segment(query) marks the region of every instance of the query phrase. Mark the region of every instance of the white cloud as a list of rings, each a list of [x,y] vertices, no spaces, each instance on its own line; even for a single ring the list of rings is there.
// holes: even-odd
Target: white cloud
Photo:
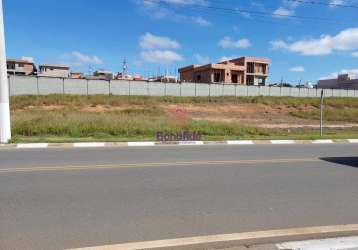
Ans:
[[[199,54],[194,54],[195,59],[199,62],[198,63],[202,64],[206,64],[210,63],[210,58],[206,56],[203,56]]]
[[[34,63],[34,58],[33,57],[23,56],[21,59],[26,61]]]
[[[201,17],[195,17],[194,16],[193,21],[200,26],[211,26],[212,24],[207,20]]]
[[[168,4],[177,5],[206,5],[209,3],[205,0],[162,0],[159,2],[163,2]],[[143,0],[143,4],[148,5],[157,5],[158,3],[158,1],[154,0]]]
[[[357,57],[358,59],[358,51],[354,52],[352,54],[353,57]]]
[[[183,57],[179,54],[173,51],[169,50],[150,50],[146,51],[142,51],[141,53],[141,57],[142,57],[144,61],[152,63],[165,64],[169,64],[175,62],[184,60],[183,59]]]
[[[291,72],[304,72],[305,70],[306,69],[302,66],[295,66],[297,67],[293,67],[288,70]]]
[[[273,12],[274,17],[281,18],[289,17],[290,16],[294,15],[294,11],[293,9],[289,9],[282,7],[280,7]]]
[[[339,74],[347,74],[351,76],[352,77],[356,77],[358,74],[358,68],[355,68],[351,69],[343,69],[339,72],[334,72],[326,76],[320,78],[320,80],[332,79],[337,78]]]
[[[288,43],[282,40],[271,41],[271,47],[274,49],[283,49],[287,50],[291,52],[298,53],[304,55],[316,56],[321,55],[327,55],[332,53],[336,51],[352,51],[358,49],[358,28],[348,28],[350,29],[343,30],[334,36],[328,35],[321,35],[320,38],[312,39],[306,39],[295,41],[297,42]]]
[[[239,56],[233,55],[231,56],[224,56],[218,59],[220,60],[217,61],[221,62],[228,61],[236,58]]]
[[[91,56],[83,54],[77,51],[73,51],[75,52],[71,52],[70,54],[74,59],[80,63],[97,64],[102,64],[103,62],[99,57],[95,56]]]
[[[91,65],[99,65],[103,64],[103,60],[101,59],[97,56],[92,56],[84,54],[78,51],[74,51],[72,52],[64,53],[55,60],[57,64],[60,64],[67,65],[72,68],[80,68],[82,69]]]
[[[140,40],[140,47],[143,49],[175,49],[180,48],[180,44],[176,41],[170,38],[166,37],[156,36],[150,33],[147,33],[141,37]]]
[[[136,0],[142,10],[149,16],[155,19],[165,19],[166,21],[170,21],[192,23],[204,27],[213,25],[207,20],[202,17],[198,16],[179,14],[173,6],[188,6],[193,5],[208,6],[209,2],[205,0],[163,0],[159,1],[153,0]]]
[[[344,0],[331,0],[329,1],[330,7],[336,7],[338,5],[343,5],[345,3]]]
[[[230,48],[242,49],[247,48],[251,46],[251,44],[250,40],[243,38],[245,39],[240,39],[236,41],[232,40],[230,37],[226,36],[220,40],[218,45],[223,48],[225,49]]]
[[[273,12],[273,16],[277,18],[286,18],[294,15],[295,14],[295,10],[301,3],[301,1],[286,0],[282,0],[282,5]]]
[[[341,70],[340,74],[348,74],[352,76],[357,76],[358,74],[358,68],[354,68],[352,69],[345,69]]]

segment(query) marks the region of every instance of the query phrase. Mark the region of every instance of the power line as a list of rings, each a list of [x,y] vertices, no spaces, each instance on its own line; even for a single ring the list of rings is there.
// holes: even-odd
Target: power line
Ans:
[[[287,0],[285,1],[300,3],[306,4],[319,5],[327,6],[332,7],[352,8],[358,9],[358,6],[356,5],[349,5],[336,3],[315,1],[305,0]]]
[[[187,8],[204,10],[221,11],[226,13],[235,14],[245,14],[268,17],[267,16],[273,17],[272,16],[284,18],[291,18],[309,21],[316,21],[333,23],[342,24],[353,24],[348,20],[344,20],[348,22],[342,22],[337,20],[333,20],[328,18],[323,18],[306,16],[302,16],[286,14],[282,14],[273,12],[273,13],[261,11],[256,11],[244,9],[236,8],[231,8],[216,6],[207,5],[193,4],[189,4],[191,5],[187,7],[183,6],[180,6],[180,8]],[[161,0],[146,0],[163,6],[172,7],[174,6],[165,1]],[[296,1],[300,1],[302,0],[298,0]]]

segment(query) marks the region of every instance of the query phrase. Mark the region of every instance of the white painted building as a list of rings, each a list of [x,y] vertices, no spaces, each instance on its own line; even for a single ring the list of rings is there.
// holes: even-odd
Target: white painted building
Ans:
[[[40,65],[39,68],[38,76],[49,77],[59,77],[68,78],[70,74],[70,69],[68,66],[64,65],[53,65],[43,64],[45,65]]]

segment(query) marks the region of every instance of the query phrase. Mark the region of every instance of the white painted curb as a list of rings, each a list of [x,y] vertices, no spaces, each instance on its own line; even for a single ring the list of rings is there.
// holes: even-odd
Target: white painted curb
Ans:
[[[151,142],[147,141],[149,142],[128,142],[128,146],[132,147],[141,146],[155,146],[155,142]]]
[[[30,143],[26,144],[17,144],[17,146],[15,147],[22,149],[31,149],[42,148],[46,148],[48,147],[48,143]]]
[[[105,147],[105,143],[99,142],[90,142],[86,143],[75,143],[74,142],[73,147],[77,148],[81,148],[96,147]]]
[[[191,141],[157,142],[153,141],[123,142],[90,142],[68,143],[31,143],[9,144],[0,144],[1,149],[6,148],[30,149],[53,148],[85,148],[108,147],[134,147],[157,146],[174,146],[207,145],[205,146],[216,145],[271,145],[278,144],[276,145],[293,144],[316,144],[351,143],[358,144],[358,139],[344,139],[340,140],[324,139],[320,139],[316,140],[256,140],[258,141],[250,140],[238,140],[216,141]]]
[[[231,145],[252,145],[255,143],[251,140],[231,140],[226,142],[228,143],[226,144]]]
[[[271,144],[294,144],[297,143],[293,140],[271,140]]]
[[[278,244],[277,245],[278,249],[295,249],[306,250],[333,249],[338,250],[357,249],[358,247],[358,236],[353,236],[355,237],[344,237],[336,238],[320,239],[314,240],[300,241],[286,242]]]
[[[181,248],[189,246],[205,244],[236,242],[244,242],[248,240],[266,240],[293,237],[302,237],[323,236],[330,233],[334,234],[343,233],[349,234],[357,232],[358,228],[358,225],[353,224],[351,225],[340,225],[316,227],[282,229],[265,231],[250,232],[227,234],[212,235],[192,237],[160,240],[139,242],[134,242],[111,245],[97,246],[72,249],[66,249],[69,250],[132,250],[157,249],[171,249],[177,247],[181,247]]]
[[[204,145],[204,142],[202,141],[179,141],[178,145]]]
[[[317,144],[329,144],[334,143],[333,140],[313,140],[312,143]]]

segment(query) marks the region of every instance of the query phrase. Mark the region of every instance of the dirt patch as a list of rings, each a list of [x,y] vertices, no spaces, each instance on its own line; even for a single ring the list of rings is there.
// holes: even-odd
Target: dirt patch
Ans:
[[[238,123],[251,125],[262,128],[278,128],[282,129],[297,128],[319,128],[319,121],[301,118],[290,115],[291,112],[296,112],[301,111],[308,112],[316,110],[318,109],[314,106],[310,105],[302,105],[297,107],[285,105],[276,105],[272,106],[260,104],[216,104],[214,103],[209,106],[200,104],[192,104],[172,105],[162,106],[162,108],[168,112],[172,110],[179,109],[192,119],[198,121],[205,120],[215,122]],[[325,127],[334,128],[349,128],[358,127],[358,124],[351,124],[343,122],[329,122],[331,123]]]
[[[22,109],[18,109],[18,111],[37,110],[52,111],[61,110],[65,108],[65,106],[63,105],[43,105],[41,106],[28,106]]]

